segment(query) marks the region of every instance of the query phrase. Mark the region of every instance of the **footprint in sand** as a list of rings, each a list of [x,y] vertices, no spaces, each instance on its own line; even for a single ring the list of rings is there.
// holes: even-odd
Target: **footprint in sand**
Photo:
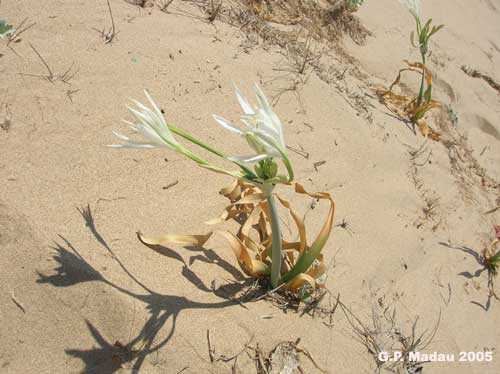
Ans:
[[[0,245],[3,249],[9,244],[16,242],[20,238],[31,238],[31,233],[29,227],[24,223],[22,219],[17,217],[6,205],[0,201]]]
[[[498,11],[497,5],[495,5],[493,1],[489,0],[486,0],[486,2],[491,10],[496,11]]]
[[[473,114],[475,115],[468,116],[469,121],[468,122],[472,125],[476,126],[478,129],[484,133],[493,137],[497,140],[500,141],[500,132],[490,121],[483,117],[479,115]]]
[[[442,79],[436,76],[434,78],[433,76],[433,81],[434,85],[440,89],[448,98],[451,103],[455,103],[457,100],[457,96],[453,88],[449,83]]]

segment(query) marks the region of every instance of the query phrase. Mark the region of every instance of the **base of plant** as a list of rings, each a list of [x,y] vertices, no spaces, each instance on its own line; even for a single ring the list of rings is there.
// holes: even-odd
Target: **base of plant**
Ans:
[[[319,287],[305,297],[301,297],[297,293],[283,287],[273,290],[269,279],[264,278],[252,281],[238,282],[220,285],[213,289],[214,293],[218,296],[235,302],[243,306],[248,303],[263,301],[270,302],[272,305],[285,312],[294,312],[304,314],[313,314],[316,316],[329,316],[337,303],[335,299],[331,297],[331,293],[324,287]],[[234,290],[230,293],[228,290]]]
[[[294,184],[294,189],[297,194],[311,197],[317,200],[327,200],[330,204],[330,209],[323,227],[311,245],[307,244],[306,231],[303,219],[292,207],[290,203],[276,194],[273,196],[279,203],[291,216],[298,232],[299,241],[288,241],[281,238],[282,256],[282,262],[278,284],[274,291],[270,285],[270,278],[272,266],[272,234],[271,215],[268,198],[269,194],[264,193],[257,185],[239,180],[219,192],[229,200],[230,204],[218,218],[212,220],[207,223],[212,225],[230,220],[236,221],[240,226],[236,235],[227,231],[213,231],[203,235],[166,235],[158,237],[147,237],[138,235],[145,244],[154,245],[179,244],[184,245],[203,246],[213,234],[217,234],[225,238],[229,243],[242,270],[249,276],[262,282],[268,282],[267,291],[271,293],[281,291],[282,296],[287,293],[302,301],[307,301],[323,286],[326,276],[326,269],[321,252],[330,235],[333,226],[334,204],[332,197],[327,193],[309,193],[299,184]]]
[[[438,132],[433,129],[425,122],[423,118],[426,113],[432,109],[441,108],[441,104],[435,101],[430,100],[419,103],[419,97],[412,97],[405,95],[397,94],[393,92],[393,88],[400,84],[401,76],[403,72],[414,72],[422,75],[423,80],[428,88],[432,86],[432,79],[431,74],[428,69],[424,64],[416,62],[412,63],[405,60],[408,67],[400,70],[395,80],[388,89],[378,89],[376,92],[380,100],[386,107],[386,108],[399,117],[416,125],[422,135],[435,141],[439,141],[441,136]]]
[[[284,311],[288,310],[292,311],[299,312],[309,309],[310,306],[319,306],[319,303],[328,292],[325,288],[321,287],[316,288],[310,292],[304,293],[297,293],[285,288],[274,290],[269,288],[269,282],[264,282],[261,289],[259,298],[269,301],[275,306]]]

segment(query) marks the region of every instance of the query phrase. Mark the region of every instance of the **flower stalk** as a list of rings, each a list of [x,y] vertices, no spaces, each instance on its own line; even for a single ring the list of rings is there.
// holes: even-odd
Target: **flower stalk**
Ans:
[[[279,220],[279,215],[276,202],[273,193],[274,186],[270,185],[270,187],[268,187],[267,198],[270,214],[271,225],[272,235],[272,248],[271,257],[272,261],[271,272],[271,285],[273,289],[279,285],[281,278],[282,249],[281,231]]]
[[[417,104],[420,105],[422,104],[424,94],[425,82],[425,69],[422,69],[421,80],[421,82],[418,96],[417,100]],[[422,63],[424,67],[426,64],[426,58],[425,54],[421,52]]]
[[[418,46],[414,43],[414,33],[411,34],[411,41],[413,46],[419,49],[421,55],[422,67],[422,72],[420,88],[417,100],[417,105],[420,106],[425,102],[427,104],[431,102],[432,86],[429,84],[427,88],[425,88],[426,63],[426,56],[428,52],[428,43],[431,37],[441,29],[445,25],[433,26],[431,28],[432,19],[429,19],[423,26],[422,24],[420,14],[420,2],[417,0],[400,0],[408,9],[411,15],[415,18],[416,24],[416,30],[418,42]]]

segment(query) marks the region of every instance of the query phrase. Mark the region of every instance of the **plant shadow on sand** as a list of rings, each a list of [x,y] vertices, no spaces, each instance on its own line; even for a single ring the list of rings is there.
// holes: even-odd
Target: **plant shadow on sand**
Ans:
[[[66,353],[70,356],[81,359],[85,364],[84,373],[114,373],[125,365],[136,371],[140,370],[145,360],[149,354],[156,352],[167,344],[174,334],[177,318],[182,311],[188,309],[217,309],[241,303],[238,299],[232,296],[238,292],[238,288],[243,288],[247,286],[244,282],[234,283],[240,287],[212,289],[204,285],[197,275],[191,271],[182,257],[173,250],[165,247],[151,246],[155,251],[183,263],[182,275],[202,292],[213,293],[225,300],[213,303],[205,303],[193,301],[181,296],[159,294],[147,287],[126,268],[97,230],[95,226],[90,207],[88,206],[79,210],[87,226],[97,240],[119,265],[122,269],[144,292],[140,293],[133,292],[117,284],[110,281],[92,266],[66,238],[59,236],[65,245],[57,244],[52,248],[57,252],[53,258],[58,264],[54,275],[45,275],[38,272],[39,278],[36,283],[48,283],[56,287],[67,287],[86,282],[101,282],[122,293],[146,304],[146,308],[149,312],[150,316],[137,335],[125,344],[118,342],[113,343],[108,341],[90,321],[86,320],[87,328],[99,347],[86,350],[67,349]],[[241,272],[208,248],[189,248],[202,253],[191,256],[189,264],[197,260],[218,265],[237,279],[243,279]],[[156,342],[157,337],[169,319],[171,319],[171,329],[163,340]]]
[[[439,242],[439,244],[448,248],[460,251],[473,257],[476,261],[481,267],[472,273],[468,271],[464,271],[457,274],[468,279],[479,278],[486,270],[488,278],[488,290],[489,292],[486,300],[484,304],[482,304],[476,301],[471,301],[471,303],[478,306],[484,310],[484,311],[488,311],[490,308],[492,299],[496,299],[500,301],[494,289],[494,275],[488,267],[483,256],[478,252],[471,248],[464,246],[452,246],[451,244],[443,242]]]

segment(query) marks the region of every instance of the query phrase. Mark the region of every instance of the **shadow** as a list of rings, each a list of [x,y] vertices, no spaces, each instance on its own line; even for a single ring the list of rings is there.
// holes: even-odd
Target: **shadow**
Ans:
[[[131,358],[129,353],[125,347],[117,343],[113,344],[109,343],[90,322],[86,320],[87,327],[100,348],[87,351],[72,350],[68,349],[65,352],[69,355],[80,359],[87,364],[83,372],[86,373],[113,373],[121,369],[123,361],[127,361],[127,356]]]
[[[201,247],[189,246],[183,247],[187,250],[194,252],[201,252],[202,254],[192,256],[191,255],[187,264],[178,252],[166,246],[148,244],[142,241],[138,232],[137,237],[142,244],[160,254],[169,258],[177,260],[183,264],[182,274],[188,281],[199,289],[205,292],[211,292],[213,291],[203,284],[203,281],[191,270],[191,266],[197,261],[218,266],[231,275],[237,280],[243,281],[245,279],[242,273],[236,268],[218,255],[212,250]]]
[[[459,275],[468,279],[478,278],[486,271],[488,275],[488,283],[489,293],[487,299],[484,304],[482,304],[476,301],[471,301],[471,304],[478,306],[487,312],[491,306],[491,298],[496,297],[493,288],[493,276],[483,258],[478,252],[468,247],[462,246],[453,246],[448,243],[443,242],[439,242],[439,244],[446,247],[451,249],[460,251],[468,255],[473,257],[475,260],[481,267],[472,273],[468,271],[457,273]]]
[[[158,246],[147,246],[167,257],[183,263],[182,275],[192,284],[204,292],[214,294],[224,300],[213,303],[196,302],[181,296],[160,294],[150,289],[144,284],[126,268],[97,230],[89,205],[78,210],[84,219],[87,226],[97,240],[119,265],[129,278],[141,288],[142,292],[133,292],[109,280],[85,260],[74,246],[65,238],[59,235],[60,239],[64,242],[64,246],[57,243],[53,248],[56,252],[53,258],[58,265],[55,269],[55,274],[49,275],[38,273],[37,283],[48,283],[56,287],[66,287],[85,282],[101,282],[123,294],[145,304],[149,317],[136,336],[124,344],[118,341],[113,344],[106,339],[91,322],[86,320],[87,327],[97,346],[86,350],[74,349],[65,349],[67,355],[78,358],[84,362],[85,366],[84,373],[96,373],[103,374],[114,373],[125,366],[133,371],[139,371],[148,355],[159,350],[169,342],[175,331],[177,318],[183,310],[192,309],[218,309],[239,304],[244,307],[243,302],[244,295],[239,298],[232,297],[245,286],[245,282],[235,282],[240,288],[222,286],[218,289],[207,287],[203,282],[189,267],[181,256],[170,248]],[[199,261],[206,263],[215,264],[239,279],[243,278],[241,272],[220,257],[213,251],[208,249],[189,246],[188,250],[201,253],[190,257],[189,264]],[[164,326],[171,319],[171,328],[161,340],[157,339]]]
[[[400,121],[404,123],[404,124],[407,128],[409,130],[415,135],[417,135],[415,123],[401,116],[395,114],[389,111],[382,111],[382,113],[388,116]],[[384,103],[382,102],[381,102],[382,104]]]
[[[102,281],[103,279],[100,273],[91,267],[72,245],[64,237],[60,236],[60,237],[71,250],[71,252],[64,248],[64,247],[57,243],[52,248],[57,252],[54,256],[54,260],[60,265],[55,269],[56,274],[48,276],[37,271],[39,278],[36,283],[49,283],[57,287],[66,287],[85,282],[94,281]]]

